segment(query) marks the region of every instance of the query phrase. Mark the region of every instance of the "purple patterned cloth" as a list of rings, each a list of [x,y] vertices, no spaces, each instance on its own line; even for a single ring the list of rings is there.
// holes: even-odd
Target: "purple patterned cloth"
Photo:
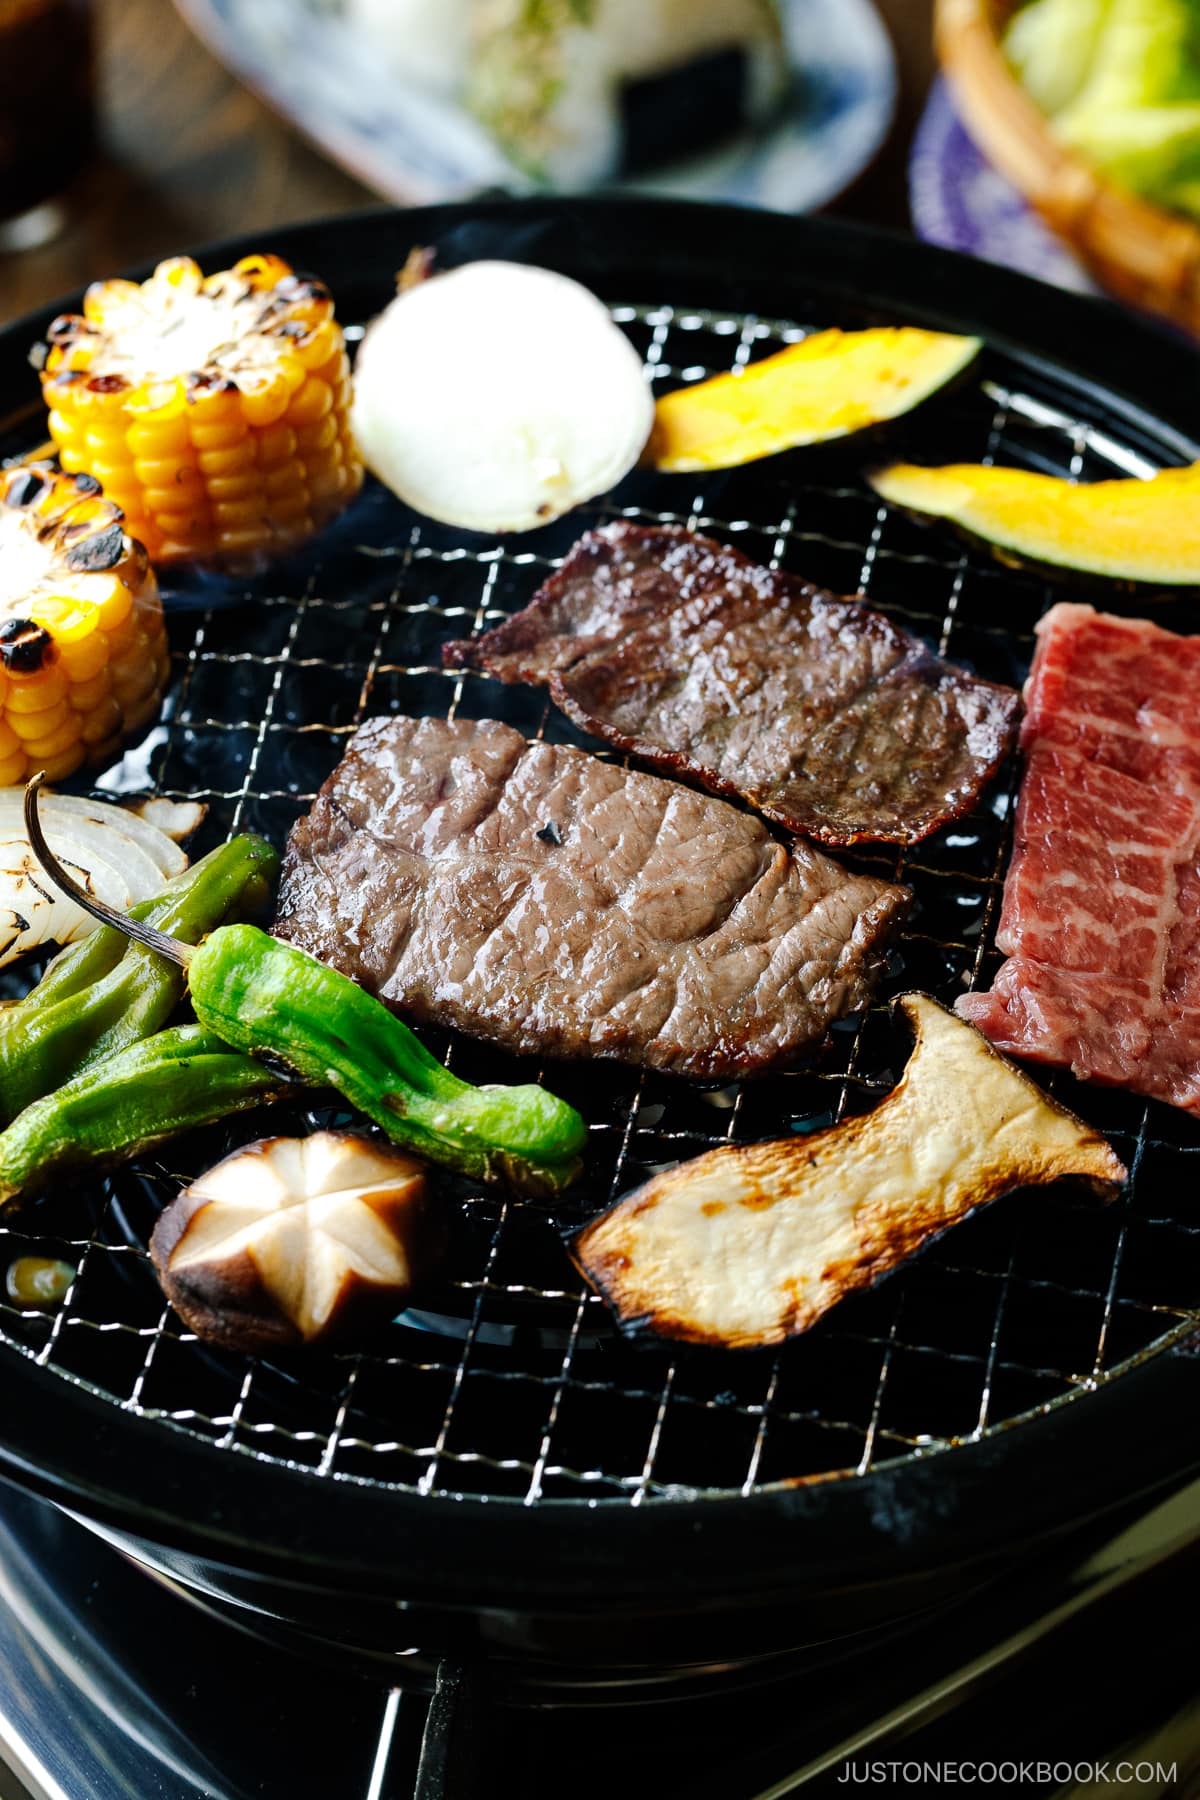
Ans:
[[[921,239],[1011,267],[1062,287],[1094,293],[1098,290],[1078,261],[1042,222],[1015,187],[991,167],[958,116],[946,81],[936,82],[915,138],[909,164],[909,195],[914,228]]]

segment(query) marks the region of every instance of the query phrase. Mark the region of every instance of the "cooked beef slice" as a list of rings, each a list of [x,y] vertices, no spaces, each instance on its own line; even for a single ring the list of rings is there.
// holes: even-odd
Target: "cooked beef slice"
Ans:
[[[451,1026],[519,1053],[555,1057],[606,1057],[691,1076],[723,1078],[765,1070],[821,1043],[832,1021],[867,1001],[888,939],[908,906],[908,890],[847,870],[806,844],[784,848],[752,817],[721,801],[567,747],[531,742],[499,722],[392,717],[367,721],[289,840],[274,930],[339,969],[415,1021]]]
[[[747,802],[782,827],[835,846],[873,840],[912,844],[972,808],[1012,746],[1020,702],[1015,690],[979,680],[945,661],[881,614],[748,560],[735,551],[678,527],[643,527],[622,522],[585,535],[521,613],[483,636],[446,645],[447,663],[483,669],[505,682],[547,683],[555,702],[582,727],[659,769]]]

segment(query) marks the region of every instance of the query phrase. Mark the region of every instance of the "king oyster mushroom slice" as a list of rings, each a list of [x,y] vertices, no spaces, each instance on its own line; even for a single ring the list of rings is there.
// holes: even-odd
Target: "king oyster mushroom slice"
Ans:
[[[444,523],[488,533],[532,530],[613,486],[636,464],[653,424],[654,400],[639,356],[600,300],[577,282],[546,269],[486,259],[404,287],[365,333],[356,361],[352,426],[365,461],[376,476],[414,509]]]
[[[228,1348],[251,1351],[308,1344],[402,1310],[412,1286],[435,1263],[444,1241],[439,1218],[428,1203],[425,1166],[403,1152],[356,1135],[322,1131],[302,1139],[282,1137],[261,1140],[231,1154],[181,1192],[162,1212],[150,1240],[151,1255],[167,1300],[196,1335]]]
[[[872,1112],[810,1136],[714,1150],[652,1179],[580,1231],[571,1251],[580,1269],[627,1328],[644,1327],[665,1337],[740,1348],[774,1344],[805,1331],[847,1293],[872,1284],[959,1219],[1011,1189],[1076,1175],[1110,1191],[1127,1173],[1104,1139],[1047,1096],[970,1026],[923,994],[908,994],[898,1004],[915,1030],[916,1044],[900,1084]]]

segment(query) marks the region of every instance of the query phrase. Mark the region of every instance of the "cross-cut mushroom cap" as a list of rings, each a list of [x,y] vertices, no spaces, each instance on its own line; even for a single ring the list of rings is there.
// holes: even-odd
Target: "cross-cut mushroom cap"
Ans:
[[[654,1178],[583,1229],[571,1250],[579,1267],[626,1327],[643,1326],[671,1338],[740,1347],[774,1344],[806,1330],[846,1293],[871,1284],[969,1212],[1015,1187],[1077,1176],[1110,1189],[1127,1173],[1104,1139],[1047,1096],[989,1045],[980,1033],[924,995],[910,994],[898,1002],[917,1035],[902,1081],[874,1111],[814,1135],[712,1151]]]
[[[304,1139],[264,1139],[232,1154],[194,1182],[163,1211],[149,1245],[166,1297],[196,1334],[238,1350],[283,1347],[332,1335],[363,1316],[387,1316],[402,1308],[412,1286],[438,1253],[442,1235],[427,1203],[425,1169],[411,1156],[355,1135],[320,1131]]]

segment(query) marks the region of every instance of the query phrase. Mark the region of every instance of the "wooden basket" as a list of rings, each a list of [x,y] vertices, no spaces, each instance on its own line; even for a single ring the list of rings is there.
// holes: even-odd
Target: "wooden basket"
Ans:
[[[1200,336],[1200,225],[1148,203],[1112,185],[1086,159],[1057,141],[1048,121],[1016,81],[1000,49],[1000,32],[1013,7],[1010,0],[936,0],[935,35],[937,52],[966,125],[988,158],[1022,193],[1108,289],[1126,302],[1156,312]]]

